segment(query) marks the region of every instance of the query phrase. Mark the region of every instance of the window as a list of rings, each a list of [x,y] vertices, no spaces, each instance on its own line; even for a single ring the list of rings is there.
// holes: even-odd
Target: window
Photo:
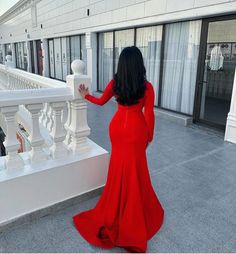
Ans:
[[[17,42],[19,43],[15,43],[16,57],[16,67],[20,69],[22,69],[27,71],[28,64],[27,55],[27,49],[26,42]]]
[[[192,21],[188,22],[182,22],[166,25],[165,38],[163,68],[162,93],[161,98],[161,107],[188,114],[192,114],[193,108],[195,88],[197,68],[200,39],[201,21]]]
[[[128,46],[133,46],[134,44],[134,29],[129,29],[127,30],[116,31],[115,34],[115,71],[116,73],[117,69],[119,57],[120,54],[123,49]]]
[[[49,60],[50,76],[51,78],[55,78],[55,71],[54,56],[54,46],[53,41],[51,38],[49,41]]]
[[[0,64],[3,64],[4,60],[3,46],[4,45],[0,44]]]
[[[161,51],[162,31],[162,26],[151,26],[153,27],[138,28],[136,32],[136,45],[141,51],[144,59],[144,63],[146,68],[146,72],[147,78],[153,85],[155,93],[155,105],[158,105],[158,99],[160,68]]]
[[[85,73],[87,73],[87,53],[86,44],[86,40],[85,35],[80,36],[81,38],[81,45],[80,43],[81,47],[81,58],[85,63]]]
[[[5,44],[5,55],[7,56],[8,55],[12,55],[12,50],[10,42],[9,44]]]
[[[151,82],[154,88],[155,94],[155,105],[167,109],[191,115],[193,112],[193,108],[196,80],[198,57],[200,40],[201,20],[197,20],[163,25],[156,25],[131,29],[100,33],[98,35],[98,90],[103,91],[109,81],[117,70],[119,55],[124,47],[135,45],[139,48],[143,55],[146,72],[147,80]],[[164,43],[161,39],[165,38]]]
[[[98,51],[99,57],[99,72],[98,77],[99,75],[99,80],[98,84],[99,90],[103,91],[104,90],[107,83],[112,79],[113,73],[113,35],[112,31],[107,33],[100,33],[99,36],[99,53]]]
[[[69,38],[67,37],[63,37],[65,38],[61,38],[61,44],[62,60],[61,58],[62,62],[62,79],[65,80],[66,80],[66,76],[70,74],[70,53]]]
[[[51,78],[55,78],[57,79],[66,81],[66,76],[70,74],[71,72],[71,62],[76,59],[80,59],[87,63],[87,50],[85,46],[85,36],[83,35],[75,35],[77,36],[63,37],[51,39],[49,41],[49,56],[50,76]]]
[[[71,61],[72,61],[76,59],[81,59],[81,55],[80,48],[81,48],[80,43],[80,36],[78,35],[76,36],[72,36],[70,37],[71,43]]]

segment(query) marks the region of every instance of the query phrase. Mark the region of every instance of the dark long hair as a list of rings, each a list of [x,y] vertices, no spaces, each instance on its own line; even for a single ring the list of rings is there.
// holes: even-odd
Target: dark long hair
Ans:
[[[146,87],[145,80],[146,82],[146,70],[144,64],[143,57],[141,51],[135,46],[130,46],[132,47],[127,47],[123,49],[119,57],[117,73],[116,72],[114,76],[115,84],[113,90],[116,95],[119,95],[116,99],[117,102],[123,105],[130,105],[138,103],[138,99],[143,97]]]

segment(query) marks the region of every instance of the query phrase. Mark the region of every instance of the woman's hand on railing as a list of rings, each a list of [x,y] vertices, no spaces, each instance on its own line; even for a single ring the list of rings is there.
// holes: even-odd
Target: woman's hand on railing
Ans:
[[[80,84],[79,89],[78,90],[83,98],[84,100],[85,96],[85,95],[89,94],[88,87],[86,87],[86,89],[84,84]]]

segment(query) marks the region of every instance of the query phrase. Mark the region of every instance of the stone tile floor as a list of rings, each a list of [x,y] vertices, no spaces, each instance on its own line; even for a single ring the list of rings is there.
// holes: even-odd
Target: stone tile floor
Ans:
[[[148,252],[236,252],[236,145],[223,141],[223,133],[195,125],[185,127],[161,118],[156,118],[155,133],[154,139],[147,150],[149,168],[154,188],[165,210],[165,220],[161,229],[148,243]],[[88,244],[79,234],[73,226],[71,218],[75,213],[94,207],[100,196],[91,199],[30,222],[10,228],[0,234],[0,252],[126,252],[120,248],[114,248],[110,250],[101,249]],[[108,133],[108,125],[116,109],[116,104],[111,101],[102,107],[89,104],[88,121],[92,131],[90,138],[110,152],[110,143]]]

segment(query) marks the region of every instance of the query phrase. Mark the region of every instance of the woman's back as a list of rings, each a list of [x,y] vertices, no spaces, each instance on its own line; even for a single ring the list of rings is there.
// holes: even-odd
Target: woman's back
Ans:
[[[133,113],[128,113],[128,111],[131,112],[138,112],[142,113],[143,119],[148,128],[148,141],[150,142],[153,138],[154,126],[155,122],[154,111],[154,92],[153,85],[148,81],[145,82],[146,86],[146,89],[143,97],[138,100],[138,103],[130,105],[123,105],[117,102],[117,109],[118,109],[117,113],[120,112],[124,114],[125,115],[124,120],[120,115],[119,120],[120,121],[124,121],[124,126],[127,126],[128,117],[131,119],[128,121],[132,121],[133,117]],[[99,105],[103,105],[109,101],[112,97],[118,98],[118,96],[114,93],[113,88],[115,84],[115,82],[113,78],[107,85],[102,95],[98,98],[89,94],[88,94],[84,97],[91,102],[96,104]],[[113,120],[117,118],[117,114],[113,116]],[[144,106],[144,112],[142,111]]]

